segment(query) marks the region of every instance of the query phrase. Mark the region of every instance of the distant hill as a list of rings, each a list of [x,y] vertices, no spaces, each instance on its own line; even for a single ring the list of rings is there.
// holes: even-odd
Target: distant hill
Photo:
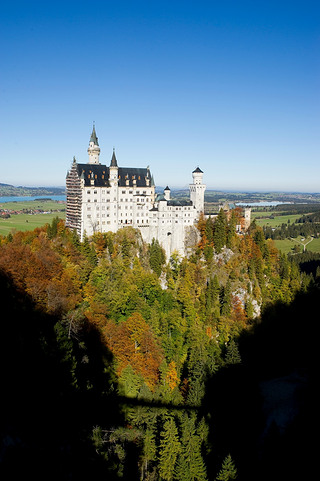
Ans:
[[[0,183],[0,196],[33,196],[42,195],[62,195],[66,192],[64,187],[32,187],[18,186],[18,187],[8,184]]]

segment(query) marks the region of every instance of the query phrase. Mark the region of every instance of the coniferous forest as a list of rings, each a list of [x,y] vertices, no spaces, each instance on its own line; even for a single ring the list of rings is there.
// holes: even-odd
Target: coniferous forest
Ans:
[[[1,383],[2,401],[0,463],[0,479],[91,480],[114,480],[249,481],[309,479],[315,464],[314,441],[316,390],[315,366],[320,282],[318,265],[308,269],[308,256],[288,257],[278,251],[260,228],[254,225],[244,236],[235,235],[236,213],[228,217],[222,210],[215,221],[201,217],[198,224],[198,241],[186,259],[174,253],[168,260],[158,242],[144,243],[139,232],[129,228],[113,233],[97,234],[82,241],[58,219],[36,231],[16,232],[0,239],[1,327]]]

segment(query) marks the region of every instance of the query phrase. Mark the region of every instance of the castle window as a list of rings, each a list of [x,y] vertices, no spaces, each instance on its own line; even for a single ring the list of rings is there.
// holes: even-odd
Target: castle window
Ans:
[[[90,190],[88,190],[87,192],[88,196],[90,194]]]
[[[97,199],[94,199],[95,204],[97,201]]]
[[[89,199],[87,200],[88,204],[91,200]]]
[[[94,190],[94,194],[97,194],[97,190]]]

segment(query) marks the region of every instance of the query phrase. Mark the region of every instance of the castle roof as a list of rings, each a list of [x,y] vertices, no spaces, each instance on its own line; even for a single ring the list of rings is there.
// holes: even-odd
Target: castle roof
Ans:
[[[168,206],[189,206],[193,205],[191,200],[182,200],[172,199],[168,201]]]
[[[115,167],[119,166],[117,164],[117,160],[115,154],[115,149],[113,149],[113,153],[111,161],[110,166]]]
[[[90,142],[92,142],[96,145],[98,146],[99,144],[98,145],[98,140],[95,129],[95,125],[93,125],[93,128],[92,133],[90,138]]]
[[[104,186],[109,187],[109,167],[101,164],[85,164],[77,164],[78,175],[84,179],[85,186],[91,186],[91,180],[94,179],[94,186],[100,187]],[[151,186],[151,178],[149,169],[145,168],[119,167],[118,170],[118,186],[129,186],[144,187]],[[149,179],[149,183],[147,186],[147,179]],[[133,183],[135,179],[135,184]]]
[[[203,171],[198,167],[191,173],[203,173]]]

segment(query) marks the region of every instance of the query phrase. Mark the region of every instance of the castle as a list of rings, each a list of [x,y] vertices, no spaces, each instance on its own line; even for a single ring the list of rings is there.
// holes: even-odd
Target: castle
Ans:
[[[100,149],[94,125],[89,143],[88,152],[89,159],[87,164],[78,163],[74,157],[71,169],[67,172],[66,183],[67,203],[66,224],[70,229],[75,229],[82,240],[85,234],[89,236],[97,232],[116,231],[127,226],[140,229],[143,239],[150,244],[153,238],[158,240],[169,256],[173,251],[177,251],[184,256],[186,252],[186,240],[197,220],[200,213],[204,211],[204,194],[206,186],[202,183],[203,173],[198,166],[192,173],[193,182],[190,186],[190,200],[186,201],[171,199],[169,186],[165,188],[163,194],[156,195],[154,180],[149,168],[119,167],[114,150],[109,167],[101,164],[99,159]]]
[[[97,232],[115,231],[128,226],[139,229],[145,242],[151,243],[153,238],[160,242],[168,258],[174,250],[183,256],[187,253],[188,245],[194,243],[196,239],[195,225],[201,212],[204,212],[204,194],[206,187],[203,183],[203,173],[198,166],[192,173],[193,182],[190,186],[190,200],[179,200],[171,199],[169,186],[165,188],[163,194],[156,195],[154,180],[149,168],[119,167],[114,150],[109,167],[99,162],[100,149],[94,125],[89,143],[88,152],[89,159],[87,164],[78,163],[74,157],[71,169],[67,172],[66,183],[67,203],[66,224],[69,228],[76,229],[82,241],[85,234],[90,236]]]

